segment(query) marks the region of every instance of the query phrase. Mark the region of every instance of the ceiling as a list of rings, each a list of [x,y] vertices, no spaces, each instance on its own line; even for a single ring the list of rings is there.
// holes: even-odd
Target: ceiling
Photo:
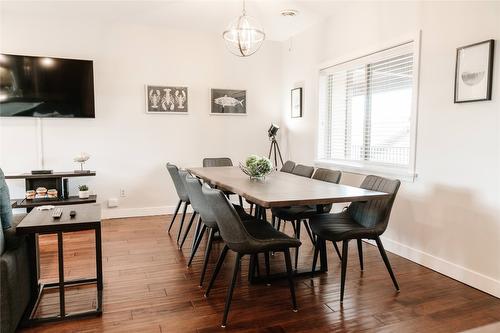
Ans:
[[[155,25],[173,29],[205,31],[221,34],[228,24],[241,13],[243,0],[227,0],[223,1],[199,0],[131,1],[40,1],[1,1],[2,15],[17,14],[28,14],[43,15],[53,19],[63,17],[68,19],[83,20],[90,22],[102,21],[126,23]],[[283,41],[332,14],[335,1],[316,1],[246,0],[247,14],[258,19],[264,29],[267,40]],[[279,12],[284,9],[294,9],[300,11],[296,17],[283,17]]]

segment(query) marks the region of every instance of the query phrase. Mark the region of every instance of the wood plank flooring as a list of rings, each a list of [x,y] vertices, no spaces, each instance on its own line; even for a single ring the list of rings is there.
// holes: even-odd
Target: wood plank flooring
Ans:
[[[400,257],[388,254],[401,288],[400,294],[395,292],[388,274],[376,248],[364,242],[365,271],[360,272],[355,241],[351,244],[344,305],[339,304],[340,262],[329,243],[329,272],[312,278],[303,277],[295,280],[299,312],[292,312],[289,290],[286,281],[274,281],[270,287],[264,284],[249,285],[247,281],[248,258],[242,264],[243,270],[235,290],[227,329],[220,329],[220,323],[234,256],[229,255],[209,299],[205,299],[198,283],[205,243],[202,244],[191,268],[186,268],[192,239],[187,240],[183,250],[179,251],[176,245],[176,225],[169,236],[166,231],[171,216],[103,220],[104,314],[98,317],[47,324],[19,330],[23,332],[199,332],[388,332],[456,332],[500,321],[500,300]],[[76,278],[95,274],[93,234],[88,231],[64,235],[65,278]],[[40,236],[42,279],[53,280],[57,279],[57,240],[53,235]],[[74,287],[67,294],[67,311],[83,310],[95,305],[95,289],[90,287]],[[38,314],[56,313],[58,309],[58,292],[45,293]],[[308,238],[304,234],[299,265],[307,269],[312,261],[312,247]],[[272,272],[284,271],[283,255],[277,253],[271,260]],[[222,244],[214,245],[206,281],[208,281]]]

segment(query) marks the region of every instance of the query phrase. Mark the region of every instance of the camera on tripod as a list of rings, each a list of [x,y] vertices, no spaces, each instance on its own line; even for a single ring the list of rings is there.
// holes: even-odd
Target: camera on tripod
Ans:
[[[270,128],[268,130],[268,136],[271,141],[271,144],[269,152],[268,157],[272,162],[273,160],[271,157],[274,152],[274,164],[276,171],[278,168],[278,156],[282,165],[283,165],[283,161],[279,146],[277,141],[276,140],[276,136],[279,129],[279,125],[271,124]]]

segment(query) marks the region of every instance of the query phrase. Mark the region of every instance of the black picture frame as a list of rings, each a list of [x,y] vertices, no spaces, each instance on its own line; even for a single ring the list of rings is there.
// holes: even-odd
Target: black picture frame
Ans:
[[[300,118],[302,117],[303,97],[302,90],[303,92],[302,87],[298,87],[291,90],[291,118]],[[294,102],[294,94],[298,94],[299,103],[298,106],[298,113],[296,110],[297,105]]]
[[[493,67],[495,40],[492,39],[472,44],[457,48],[456,55],[455,73],[454,96],[454,103],[465,103],[491,100],[492,92]],[[462,99],[459,95],[458,86],[459,74],[460,76],[459,69],[461,64],[460,53],[468,48],[479,46],[483,44],[488,44],[489,49],[487,53],[489,58],[486,60],[487,66],[487,72],[485,76],[487,80],[485,98]]]

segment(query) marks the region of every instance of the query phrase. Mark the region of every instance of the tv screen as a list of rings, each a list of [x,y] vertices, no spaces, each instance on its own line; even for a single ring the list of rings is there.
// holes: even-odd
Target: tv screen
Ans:
[[[93,62],[86,60],[63,59],[57,58],[0,54],[0,117],[54,117],[77,118],[95,118],[94,101],[93,72]]]

